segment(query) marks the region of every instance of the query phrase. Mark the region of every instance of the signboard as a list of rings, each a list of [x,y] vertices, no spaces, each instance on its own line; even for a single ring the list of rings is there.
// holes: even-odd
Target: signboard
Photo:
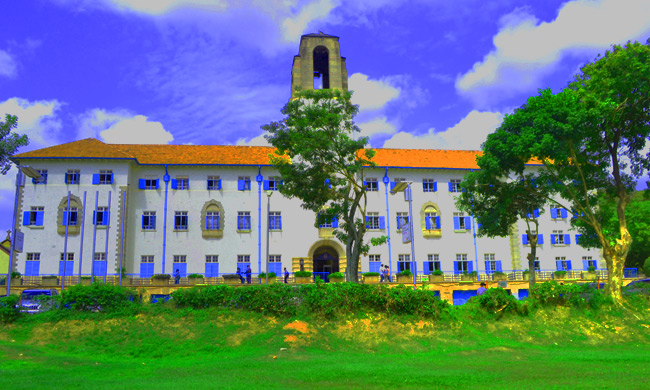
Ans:
[[[402,242],[405,243],[410,243],[412,240],[411,224],[410,223],[406,223],[401,226],[402,230]]]
[[[498,287],[503,288],[505,289],[507,286],[507,281],[499,281],[498,283]]]
[[[15,244],[14,250],[17,252],[22,253],[23,249],[24,237],[24,233],[23,233],[19,231],[17,233],[16,231]]]

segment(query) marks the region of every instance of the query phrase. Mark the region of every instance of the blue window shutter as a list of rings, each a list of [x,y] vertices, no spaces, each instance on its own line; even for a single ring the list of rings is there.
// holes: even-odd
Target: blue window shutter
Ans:
[[[565,234],[564,237],[564,241],[566,245],[567,245],[571,244],[570,235],[571,234]]]
[[[142,215],[141,226],[143,230],[145,227],[145,217],[146,216]]]
[[[575,240],[576,244],[579,244],[579,240],[581,236],[580,234],[576,234],[575,236]]]
[[[99,174],[93,174],[92,177],[92,184],[97,185],[99,184]]]
[[[264,180],[263,183],[263,190],[269,190],[269,180]]]
[[[104,219],[102,225],[106,225],[107,226],[109,225],[110,217],[110,213],[109,211],[105,211],[104,214]]]
[[[138,188],[142,190],[146,189],[145,188],[145,179],[139,179],[139,184]],[[93,176],[95,176],[94,174]],[[93,179],[94,181],[94,178]]]
[[[171,188],[173,189],[177,189],[178,185],[177,187],[177,179],[171,179]]]
[[[583,264],[583,270],[586,270],[584,271],[588,270],[589,267],[588,260],[582,260]]]
[[[567,218],[568,216],[568,211],[565,209],[563,207],[560,211],[561,215],[561,218]]]
[[[401,229],[401,218],[400,216],[396,216],[396,223],[397,229]]]
[[[58,275],[63,275],[64,268],[65,264],[65,261],[59,261],[59,266]]]
[[[380,216],[379,219],[379,228],[381,229],[385,229],[385,218],[384,216]]]
[[[489,261],[484,261],[485,265],[486,272],[490,272],[488,271],[489,269]]]
[[[453,217],[454,221],[454,230],[458,230],[460,229],[459,224],[460,226],[459,221],[459,217]]]
[[[534,211],[534,216],[535,218],[539,218],[540,215],[539,208],[536,208]]]
[[[222,180],[220,179],[218,179],[217,185],[217,189],[220,190],[222,189]]]
[[[281,215],[277,216],[276,217],[276,229],[282,230],[282,219]]]
[[[557,260],[556,261],[556,270],[562,270],[562,262]]]
[[[526,234],[522,234],[522,241],[523,245],[529,245],[528,235]]]
[[[157,179],[155,181],[155,189],[158,189],[159,187],[159,181],[161,180]]]
[[[216,229],[220,229],[220,215],[217,215],[216,218]]]
[[[502,262],[503,261],[500,260],[496,261],[496,271],[500,272],[504,272],[502,270]]]
[[[113,173],[110,173],[108,178],[108,182],[109,184],[113,184]]]
[[[422,183],[423,187],[423,192],[426,191],[426,185],[424,181],[424,179]]]
[[[474,271],[473,268],[473,263],[472,261],[468,261],[468,272],[472,272]]]
[[[95,225],[97,221],[97,211],[93,211],[93,225]]]
[[[471,217],[465,217],[465,227],[467,230],[471,230]]]
[[[459,265],[458,261],[454,261],[454,273],[457,274],[459,273]]]
[[[369,228],[369,218],[370,217],[366,216],[366,228]]]
[[[433,191],[436,192],[437,192],[438,188],[437,187],[437,182],[434,182],[433,185]]]
[[[544,234],[538,234],[537,243],[539,245],[544,244],[543,235]]]
[[[337,228],[339,227],[338,220],[335,216],[332,220],[332,226],[333,228]]]
[[[432,229],[432,218],[430,217],[425,217],[425,228],[428,230]]]
[[[568,270],[572,270],[572,267],[571,260],[567,260],[566,262],[567,264],[567,268]]]
[[[453,191],[453,186],[451,182],[449,182],[448,185],[448,191],[451,192]]]
[[[243,180],[238,180],[238,190],[240,191],[244,191],[245,189],[245,181]]]
[[[555,235],[553,234],[551,234],[551,244],[554,245],[556,244],[555,237]]]
[[[68,225],[68,212],[66,211],[63,212],[62,220],[62,224],[63,226]]]
[[[435,219],[436,217],[436,229],[440,229],[441,227],[441,221],[440,216],[436,216]]]
[[[30,211],[25,211],[23,214],[23,220],[22,224],[23,226],[27,226],[29,225],[30,217]]]
[[[44,212],[45,211],[37,211],[36,214],[36,226],[43,226]]]
[[[551,218],[555,219],[559,217],[558,216],[557,209],[555,208],[551,208]]]
[[[394,182],[390,182],[390,190],[392,191],[396,185],[398,183]]]
[[[368,185],[366,179],[365,181],[364,179],[363,184],[364,187]],[[329,179],[326,179],[325,182],[327,184],[329,184]],[[331,189],[331,186],[330,187]]]
[[[34,262],[30,261],[25,261],[25,268],[24,275],[27,276],[33,276],[32,273],[31,268],[32,270],[32,264],[30,264]]]

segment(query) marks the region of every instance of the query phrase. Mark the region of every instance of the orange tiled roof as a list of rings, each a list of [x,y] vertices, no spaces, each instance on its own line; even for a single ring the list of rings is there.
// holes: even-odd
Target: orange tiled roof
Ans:
[[[270,147],[214,145],[164,145],[120,144],[107,144],[92,138],[77,141],[14,155],[11,159],[18,160],[36,158],[107,158],[132,159],[141,164],[198,165],[269,165],[269,156],[275,149]],[[379,167],[466,169],[477,169],[476,158],[480,151],[450,150],[407,149],[387,149],[377,148],[374,160]]]

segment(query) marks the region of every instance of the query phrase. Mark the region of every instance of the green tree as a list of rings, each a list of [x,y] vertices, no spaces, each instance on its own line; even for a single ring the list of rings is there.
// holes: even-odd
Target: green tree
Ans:
[[[526,233],[531,250],[527,256],[529,273],[529,286],[531,292],[535,282],[535,263],[538,238],[538,217],[543,211],[543,207],[547,200],[546,188],[536,184],[532,175],[523,171],[517,172],[511,169],[513,162],[506,159],[515,157],[515,163],[519,162],[516,154],[504,153],[493,153],[502,147],[515,148],[520,146],[517,142],[517,138],[506,133],[502,139],[489,138],[484,147],[485,152],[477,158],[477,163],[481,169],[468,173],[461,184],[463,191],[456,200],[457,208],[475,216],[479,226],[478,236],[497,237],[509,236],[512,227],[519,219],[523,219],[527,224]]]
[[[27,135],[19,135],[10,131],[17,127],[17,117],[7,114],[5,118],[5,122],[0,121],[0,171],[4,176],[8,172],[12,164],[9,160],[8,157],[14,154],[19,147],[28,145],[29,141]]]
[[[337,238],[346,245],[346,279],[356,283],[360,254],[368,252],[368,245],[363,242],[366,226],[366,188],[363,184],[363,168],[376,165],[371,160],[375,152],[364,147],[369,143],[366,137],[353,140],[353,134],[360,131],[353,121],[359,107],[350,103],[351,93],[337,90],[324,89],[300,91],[297,96],[285,105],[282,112],[286,117],[281,121],[262,126],[269,134],[264,137],[277,149],[271,161],[282,176],[283,184],[278,190],[285,196],[302,199],[302,207],[316,213],[316,226],[335,219],[342,221],[336,233]]]
[[[536,183],[544,183],[548,191],[548,203],[562,207],[573,213],[573,224],[590,226],[601,246],[608,271],[608,290],[617,304],[622,302],[621,287],[624,264],[633,240],[630,234],[625,213],[635,181],[650,168],[650,161],[642,152],[650,135],[650,46],[630,42],[626,46],[615,46],[603,56],[584,66],[573,82],[559,94],[553,94],[548,90],[540,91],[539,95],[528,99],[527,103],[506,118],[497,131],[489,136],[485,146],[499,144],[498,140],[514,136],[519,147],[511,150],[501,145],[485,152],[515,154],[506,160],[514,162],[509,169],[515,174],[522,174],[526,163],[534,159],[541,165],[533,174]],[[616,205],[617,235],[605,230],[598,215],[598,194],[608,196]]]

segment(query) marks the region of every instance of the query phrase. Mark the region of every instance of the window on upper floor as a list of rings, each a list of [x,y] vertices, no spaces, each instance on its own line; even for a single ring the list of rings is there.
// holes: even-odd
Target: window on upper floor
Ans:
[[[460,185],[462,180],[460,179],[451,179],[449,182],[449,192],[455,193],[460,192],[461,192],[461,187]]]
[[[219,176],[208,176],[207,181],[207,189],[210,190],[220,190],[222,189],[222,185],[221,180]]]
[[[282,183],[281,178],[277,176],[270,176],[268,180],[264,182],[264,190],[269,190],[276,191]]]
[[[174,184],[172,179],[172,189],[183,190],[189,190],[189,178],[187,177],[177,177],[176,180],[176,185],[174,189]]]
[[[438,211],[434,206],[430,205],[426,205],[423,211],[425,222],[425,230],[441,229],[441,219],[439,215]]]
[[[282,221],[281,212],[270,212],[269,215],[269,229],[272,230],[282,230]]]
[[[108,207],[103,206],[101,206],[97,208],[97,209],[94,213],[94,219],[93,223],[97,225],[103,225],[105,226],[109,224],[109,214]]]
[[[206,214],[206,230],[218,230],[220,227],[220,212],[218,211],[207,211]]]
[[[397,230],[401,230],[404,224],[408,224],[409,220],[408,216],[408,212],[397,212],[396,214]]]
[[[145,230],[155,230],[156,228],[156,212],[154,211],[144,211],[142,217],[142,229]]]
[[[239,211],[238,213],[237,224],[237,230],[242,231],[247,231],[251,230],[251,221],[250,212],[246,211]]]
[[[462,212],[454,212],[453,214],[454,226],[454,230],[457,231],[467,230],[471,230],[471,218],[467,216]]]
[[[370,230],[376,230],[385,229],[385,220],[383,216],[379,216],[379,213],[375,212],[368,212],[366,216],[366,228]]]
[[[65,175],[65,183],[68,184],[79,184],[80,182],[80,170],[67,170],[66,174]]]
[[[562,230],[553,230],[553,232],[551,236],[551,244],[554,245],[570,245],[570,235],[568,234],[564,234]]]
[[[241,191],[250,191],[251,189],[251,178],[248,176],[239,176],[238,179],[238,190]]]
[[[554,219],[564,219],[568,217],[568,213],[567,209],[563,208],[551,208],[551,218]]]
[[[174,229],[177,230],[188,230],[188,212],[186,211],[177,211],[175,212],[174,225]]]
[[[97,184],[101,185],[112,184],[113,182],[113,174],[112,170],[100,170],[99,174],[94,174],[93,177],[93,184]]]
[[[378,183],[377,178],[366,178],[365,183],[367,186],[367,191],[370,192],[377,192],[378,190]]]
[[[45,169],[41,169],[39,170],[35,170],[41,175],[41,179],[38,180],[38,181],[34,178],[32,178],[32,183],[37,184],[47,184],[48,171]]]
[[[436,183],[434,179],[423,179],[423,192],[436,192],[437,190],[437,181]]]
[[[78,212],[77,207],[71,207],[68,209],[64,209],[63,213],[63,217],[62,221],[63,225],[73,226],[77,226],[78,224]]]
[[[23,219],[23,226],[43,226],[44,212],[44,206],[32,206],[29,211],[24,212]]]

